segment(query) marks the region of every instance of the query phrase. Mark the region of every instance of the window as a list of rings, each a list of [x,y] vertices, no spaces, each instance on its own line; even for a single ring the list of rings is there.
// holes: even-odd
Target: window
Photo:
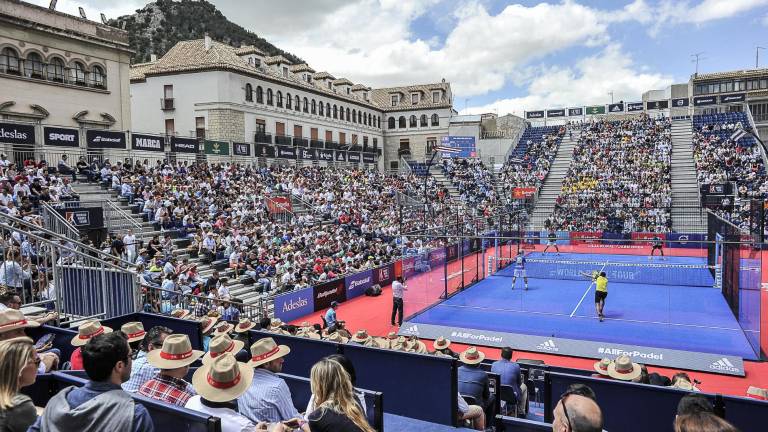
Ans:
[[[5,47],[0,54],[0,71],[6,73],[13,73],[17,74],[20,73],[19,64],[19,57],[16,51],[9,47]]]
[[[173,97],[173,85],[164,85],[164,98],[168,99],[172,99]]]
[[[357,118],[358,120],[357,113],[357,112],[354,108],[352,111],[352,121],[353,123],[357,123]]]
[[[368,149],[369,136],[363,136],[363,149],[366,150]]]
[[[378,140],[377,138],[373,138],[373,148],[374,150],[378,149]]]
[[[350,89],[348,86],[346,89],[346,93],[349,94],[350,94]]]
[[[350,109],[348,108],[346,108],[345,116],[344,118],[348,121],[350,121]]]
[[[277,91],[276,96],[276,106],[280,108],[284,107],[283,106],[283,96],[281,91]]]
[[[396,95],[392,95],[391,98],[391,106],[397,106],[398,98],[398,96]]]
[[[317,112],[317,105],[315,100],[313,98],[311,101],[311,114],[316,114]]]
[[[438,103],[440,100],[440,91],[433,91],[432,94],[432,102],[434,103]]]
[[[363,119],[363,123],[364,125],[368,125],[370,120],[369,121],[370,114],[367,115],[365,114],[362,115]]]
[[[264,102],[263,97],[263,90],[261,86],[257,86],[256,91],[256,102],[258,103],[262,103]]]
[[[764,89],[768,88],[768,79],[761,79],[760,82],[760,89]]]
[[[411,115],[409,119],[409,127],[413,128],[417,127],[417,118],[415,115]]]
[[[367,101],[368,100],[368,96],[367,92],[363,92],[363,99]]]
[[[308,99],[305,97],[303,100],[303,112],[307,113],[309,112],[309,108]]]
[[[436,113],[431,116],[431,126],[439,126],[439,120],[438,113],[437,115]]]
[[[400,116],[398,120],[398,127],[402,129],[406,128],[406,119],[404,116]]]
[[[266,122],[262,119],[256,119],[255,130],[255,134],[262,136],[266,135]]]
[[[418,104],[419,100],[418,93],[412,93],[411,96],[411,103],[414,105]]]
[[[326,106],[326,116],[330,118],[332,113],[331,112],[331,107],[329,103],[327,103]]]
[[[427,127],[428,125],[427,117],[426,114],[422,114],[420,117],[420,127]]]
[[[91,77],[92,85],[97,88],[106,88],[106,76],[102,67],[98,65],[93,65],[91,72]]]
[[[273,91],[270,89],[268,89],[267,92],[267,105],[268,105],[272,106],[274,102],[273,99]]]
[[[327,84],[329,89],[332,89],[332,83],[329,81]]]
[[[246,102],[253,102],[253,94],[252,85],[248,82],[245,87],[245,98]]]
[[[205,138],[206,134],[205,123],[205,117],[196,117],[195,121],[196,127],[195,133],[197,138]]]
[[[396,125],[396,122],[394,117],[389,117],[388,122],[388,129],[395,129]]]
[[[342,107],[340,107],[339,112],[339,118],[340,120],[344,120],[344,108]]]
[[[325,115],[324,114],[324,103],[320,102],[319,101],[318,107],[319,109],[318,114],[321,116]]]
[[[34,52],[28,54],[25,64],[25,76],[32,78],[43,78],[43,66],[42,59],[40,55]]]
[[[294,108],[296,112],[301,110],[300,105],[300,99],[299,95],[296,95],[294,100],[295,104]]]
[[[49,80],[60,82],[64,82],[64,71],[65,67],[64,63],[61,59],[57,58],[52,58],[47,67],[47,76]]]
[[[79,85],[86,85],[85,77],[86,73],[85,68],[83,64],[79,62],[75,62],[71,70],[71,77],[74,82]]]
[[[428,137],[426,140],[426,146],[425,151],[426,149],[426,155],[431,155],[431,154],[433,150],[437,145],[437,139],[434,137]]]
[[[288,67],[284,66],[283,65],[282,70],[283,77],[288,77]]]
[[[336,105],[333,105],[333,118],[336,119],[338,118],[338,109]]]
[[[165,131],[166,135],[174,135],[175,133],[175,124],[174,119],[165,119]],[[204,130],[204,125],[203,128]]]
[[[339,132],[339,144],[341,145],[345,145],[346,143],[346,134],[342,132]]]
[[[292,109],[292,97],[289,92],[286,95],[286,108],[288,109]]]

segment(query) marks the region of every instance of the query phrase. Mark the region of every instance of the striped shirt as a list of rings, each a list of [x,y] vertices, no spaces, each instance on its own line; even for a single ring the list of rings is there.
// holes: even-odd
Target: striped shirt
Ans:
[[[183,407],[191,397],[197,395],[191,384],[182,379],[180,379],[159,373],[156,377],[145,383],[140,387],[139,394],[154,399],[171,404]]]
[[[255,423],[262,421],[267,422],[279,422],[299,417],[299,413],[293,404],[290,391],[285,381],[274,373],[262,368],[256,368],[251,386],[243,395],[238,398],[238,404],[239,412],[250,419]]]
[[[133,361],[130,379],[124,383],[122,385],[123,390],[134,393],[139,391],[139,389],[145,382],[149,381],[159,373],[159,369],[156,368],[148,363],[147,356],[147,352],[143,351],[139,351],[137,358]]]

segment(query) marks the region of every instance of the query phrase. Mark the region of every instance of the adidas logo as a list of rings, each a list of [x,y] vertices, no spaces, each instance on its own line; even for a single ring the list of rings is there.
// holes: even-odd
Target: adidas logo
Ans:
[[[403,330],[406,333],[417,335],[419,334],[419,330],[417,325],[412,325],[407,328]]]
[[[546,351],[553,352],[557,352],[560,350],[559,349],[551,338],[548,340],[538,345],[536,349]]]
[[[710,364],[709,368],[713,370],[731,372],[740,372],[740,370],[731,363],[727,358],[724,357]]]

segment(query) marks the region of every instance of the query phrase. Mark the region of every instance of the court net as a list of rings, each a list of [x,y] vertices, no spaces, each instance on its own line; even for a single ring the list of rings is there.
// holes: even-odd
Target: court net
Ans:
[[[679,263],[662,261],[658,262],[658,258],[648,262],[646,257],[640,255],[633,260],[625,257],[621,259],[613,259],[609,255],[603,259],[552,259],[540,257],[527,258],[524,267],[527,278],[566,280],[589,280],[594,272],[604,271],[610,282],[641,284],[691,286],[714,286],[715,267],[704,264]],[[515,257],[504,257],[488,256],[488,274],[507,277],[514,277]]]

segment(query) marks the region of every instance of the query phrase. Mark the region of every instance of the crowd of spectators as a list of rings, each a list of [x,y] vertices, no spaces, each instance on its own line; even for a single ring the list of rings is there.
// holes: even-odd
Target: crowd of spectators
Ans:
[[[646,114],[632,119],[619,121],[599,120],[570,125],[578,132],[578,141],[574,150],[572,162],[563,181],[561,192],[556,200],[554,213],[545,223],[546,228],[575,231],[644,232],[668,232],[671,228],[671,185],[670,162],[671,146],[670,119],[665,117],[653,118]]]
[[[498,201],[498,195],[495,189],[495,183],[493,177],[493,173],[477,158],[468,159],[460,158],[443,158],[442,163],[444,172],[459,192],[458,200],[471,209],[477,209],[477,214],[481,214],[489,215]]]
[[[540,138],[527,140],[525,144],[525,151],[521,158],[515,158],[505,161],[500,173],[500,178],[503,185],[510,190],[517,187],[540,187],[545,179],[556,156],[558,148],[566,129],[565,127],[561,127],[556,133],[542,135]]]

